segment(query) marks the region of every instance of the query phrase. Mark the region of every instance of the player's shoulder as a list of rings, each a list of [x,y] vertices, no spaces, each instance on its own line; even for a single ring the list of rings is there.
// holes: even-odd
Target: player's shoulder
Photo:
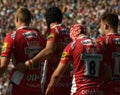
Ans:
[[[76,45],[86,45],[87,46],[88,45],[92,45],[93,44],[93,40],[88,37],[84,37],[86,38],[81,38],[76,40],[76,44],[77,43]]]
[[[103,37],[99,37],[95,40],[104,40],[108,37],[106,36],[101,36]]]
[[[91,45],[92,44],[91,39],[87,38],[88,39],[77,39],[73,41],[71,41],[68,45],[72,48],[74,48],[77,44],[77,46],[80,45]]]
[[[41,32],[36,28],[31,28],[29,29],[35,31],[39,33]]]
[[[54,32],[59,33],[61,31],[66,32],[70,31],[69,30],[66,26],[62,24],[60,24],[53,26],[51,29],[51,31],[56,31]]]
[[[5,37],[6,38],[12,38],[16,35],[16,31],[12,31],[8,33],[7,33]]]
[[[96,39],[97,44],[98,43],[105,43],[108,38],[107,36],[103,36]]]
[[[59,27],[55,26],[50,29],[50,33],[55,34],[59,34]]]

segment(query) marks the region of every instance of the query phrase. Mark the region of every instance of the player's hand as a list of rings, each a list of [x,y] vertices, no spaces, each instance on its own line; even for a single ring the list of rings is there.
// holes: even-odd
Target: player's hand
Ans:
[[[23,72],[29,68],[24,64],[26,63],[18,63],[15,67],[18,71]]]
[[[54,88],[47,88],[46,93],[45,91],[45,95],[54,95]]]

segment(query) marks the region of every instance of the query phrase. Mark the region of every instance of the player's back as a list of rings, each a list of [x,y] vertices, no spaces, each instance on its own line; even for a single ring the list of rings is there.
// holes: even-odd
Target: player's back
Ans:
[[[17,30],[16,32],[16,36],[14,42],[15,51],[14,49],[15,52],[14,53],[16,57],[16,59],[19,59],[16,61],[20,61],[18,60],[22,61],[29,60],[25,58],[31,58],[36,55],[39,51],[45,47],[45,38],[38,32],[34,30],[30,29],[20,29],[22,30]]]
[[[106,52],[106,56],[109,57],[110,62],[109,60],[110,63],[109,63],[111,67],[112,71],[112,74],[116,76],[120,76],[119,64],[120,54],[120,35],[116,34],[108,34],[108,35],[98,39],[98,40],[102,42],[104,46],[106,51],[104,52]]]
[[[8,47],[10,44],[12,48],[7,48],[6,52],[1,55],[3,55],[7,54],[12,56],[14,66],[19,63],[20,65],[20,62],[23,62],[35,56],[38,52],[44,48],[46,44],[46,40],[45,40],[44,36],[42,36],[38,31],[31,29],[27,28],[23,28],[12,32],[9,34],[8,35],[5,39],[6,42],[9,41]],[[42,73],[40,73],[41,67],[41,63],[37,63],[39,64],[34,65],[32,69],[26,70],[26,71],[22,73],[16,70],[16,68],[13,68],[10,73],[10,78],[11,82],[12,82],[25,90],[30,89],[32,90],[30,91],[34,91],[31,89],[35,88],[35,90],[33,90],[40,94],[40,89],[41,87],[40,82],[41,78],[40,74]],[[21,93],[23,93],[22,91]]]
[[[46,36],[47,35],[48,35],[47,38],[48,41],[54,41],[56,45],[57,46],[55,51],[49,60],[48,59],[47,74],[46,79],[47,79],[45,87],[45,89],[48,84],[50,80],[51,76],[53,72],[57,66],[60,60],[61,55],[63,51],[63,50],[65,47],[71,40],[69,36],[69,29],[63,25],[61,24],[59,24],[54,26],[47,32]],[[57,93],[57,95],[62,95],[60,94],[65,95],[69,95],[70,92],[71,82],[72,77],[70,77],[70,72],[68,71],[67,70],[64,74],[64,75],[59,82],[58,85],[55,86],[55,93]],[[66,92],[64,92],[64,89],[66,89]]]
[[[71,46],[71,51],[70,51],[73,58],[74,72],[73,79],[73,83],[72,87],[71,92],[75,92],[75,89],[77,94],[77,91],[81,93],[78,94],[82,95],[84,93],[86,95],[90,95],[88,94],[92,93],[96,95],[102,95],[103,91],[102,93],[102,81],[103,81],[101,77],[103,70],[103,54],[102,54],[100,49],[100,52],[98,47],[96,47],[97,45],[96,41],[94,41],[88,38],[83,38],[76,40],[72,42],[70,46]]]
[[[59,24],[54,26],[49,30],[48,30],[46,34],[47,35],[46,38],[47,36],[47,41],[51,41],[55,42],[56,46],[56,49],[52,56],[51,55],[50,62],[52,60],[53,63],[47,65],[52,65],[50,66],[49,66],[50,68],[54,66],[53,65],[56,67],[54,67],[55,69],[58,64],[62,53],[62,52],[65,47],[71,40],[69,36],[69,32],[68,28],[67,28],[63,25],[61,24]]]
[[[96,39],[102,42],[104,47],[105,47],[105,57],[106,55],[109,59],[109,61],[108,61],[112,71],[112,79],[104,84],[104,92],[106,95],[110,94],[108,95],[120,95],[120,80],[119,82],[120,78],[120,67],[119,69],[120,65],[119,63],[120,61],[120,35],[115,33],[112,33],[108,34],[105,36],[98,39]]]

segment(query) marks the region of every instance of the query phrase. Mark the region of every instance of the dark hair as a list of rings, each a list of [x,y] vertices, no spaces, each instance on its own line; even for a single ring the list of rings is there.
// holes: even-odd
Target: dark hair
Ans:
[[[58,7],[54,6],[51,7],[47,10],[45,14],[45,18],[47,23],[48,28],[50,28],[50,24],[54,22],[61,23],[62,21],[63,15],[61,11]]]
[[[119,21],[118,16],[117,14],[109,12],[105,12],[105,14],[104,12],[100,19],[101,21],[105,22],[112,28],[116,29],[118,26]]]
[[[15,16],[19,18],[20,21],[26,23],[26,24],[30,24],[30,23],[32,19],[32,15],[30,11],[25,7],[21,7],[16,11]]]

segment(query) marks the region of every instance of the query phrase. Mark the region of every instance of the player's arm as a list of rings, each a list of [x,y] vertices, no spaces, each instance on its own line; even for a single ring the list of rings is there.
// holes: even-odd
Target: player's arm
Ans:
[[[5,57],[1,57],[0,66],[0,76],[1,78],[3,74],[7,68],[10,61],[10,58]]]
[[[51,31],[49,35],[47,37],[46,47],[42,50],[34,57],[31,59],[34,64],[40,62],[40,61],[44,61],[46,59],[50,57],[50,55],[54,53],[57,47],[57,45],[56,40],[58,35],[55,31],[55,29],[51,29]]]
[[[32,58],[32,62],[35,63],[41,62],[40,61],[45,59],[51,55],[49,54],[51,54],[55,51],[57,46],[56,47],[56,42],[52,41],[47,41],[46,46],[44,49],[39,52],[36,56]]]
[[[69,53],[71,53],[70,49],[71,51],[70,45],[70,44],[66,46],[63,52],[59,63],[57,67],[52,76],[47,88],[46,91],[45,95],[54,95],[52,94],[54,89],[53,89],[55,85],[60,79],[62,75],[66,70],[69,66],[71,64],[69,62],[71,58],[71,54]]]
[[[53,95],[53,90],[55,89],[53,89],[55,85],[60,79],[62,75],[66,70],[69,65],[70,64],[66,64],[60,63],[59,64],[56,69],[52,75],[51,79],[48,85],[46,90],[45,95]]]
[[[11,39],[11,35],[9,34],[4,38],[4,42],[1,50],[1,54],[0,67],[0,76],[1,78],[3,74],[7,68],[9,63],[10,63],[10,59],[12,54],[13,47],[12,49],[13,45],[13,40]]]
[[[55,51],[56,47],[56,42],[52,41],[47,41],[46,46],[44,49],[39,52],[36,56],[29,60],[28,60],[24,63],[20,63],[16,65],[16,69],[22,72],[23,72],[28,69],[31,68],[32,68],[33,65],[37,63],[39,63],[50,57],[51,54]]]

